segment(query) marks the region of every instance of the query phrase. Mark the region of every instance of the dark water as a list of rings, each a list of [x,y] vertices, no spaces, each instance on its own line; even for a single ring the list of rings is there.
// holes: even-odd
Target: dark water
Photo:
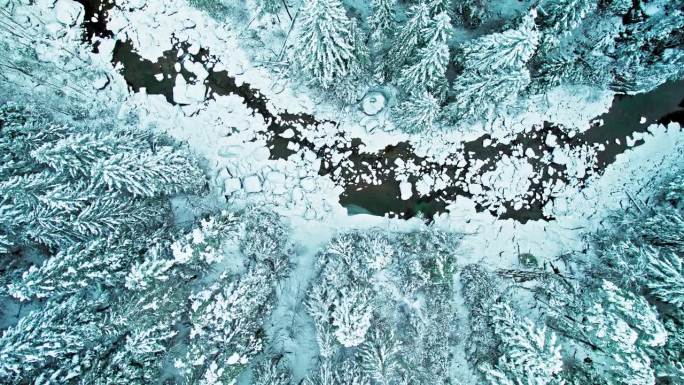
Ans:
[[[107,28],[108,12],[116,6],[114,0],[74,0],[83,6],[84,10],[84,21],[83,25],[84,29],[84,40],[93,43],[93,52],[98,53],[99,42],[94,40],[95,37],[105,38],[109,38],[113,37],[113,33]]]
[[[489,134],[465,143],[461,154],[465,163],[460,167],[432,162],[416,155],[410,143],[402,142],[373,153],[362,152],[363,144],[359,138],[349,138],[340,132],[331,133],[335,138],[333,144],[319,147],[304,137],[294,123],[300,123],[305,130],[325,123],[308,114],[269,111],[266,97],[247,83],[238,85],[233,77],[225,71],[214,71],[215,58],[203,47],[196,56],[187,53],[188,44],[172,40],[174,46],[154,62],[141,58],[134,50],[130,42],[117,41],[112,58],[113,64],[122,64],[122,74],[133,93],[145,87],[148,94],[162,94],[169,103],[177,104],[173,99],[173,88],[176,75],[181,74],[189,84],[197,80],[195,75],[182,68],[177,72],[175,64],[187,59],[202,63],[210,75],[205,81],[208,100],[215,95],[237,94],[256,113],[263,117],[268,126],[266,133],[272,159],[286,159],[296,153],[287,148],[289,141],[312,151],[321,159],[319,174],[328,176],[345,189],[340,196],[340,203],[352,213],[365,212],[377,215],[386,215],[408,218],[418,215],[428,218],[445,211],[447,205],[459,196],[470,197],[469,193],[462,188],[465,177],[476,162],[481,161],[485,164],[478,172],[483,173],[494,168],[503,155],[511,156],[516,148],[531,149],[537,154],[554,151],[544,142],[548,132],[555,135],[560,146],[567,145],[574,149],[584,145],[603,144],[605,148],[598,153],[598,163],[594,169],[585,170],[588,176],[600,172],[620,154],[628,149],[626,138],[636,132],[644,132],[651,123],[676,121],[684,125],[684,81],[670,82],[649,93],[633,96],[617,96],[609,112],[594,119],[603,122],[580,134],[570,138],[561,127],[549,122],[520,134],[507,144],[495,143],[485,147],[484,142],[491,140]],[[552,220],[541,212],[549,199],[540,199],[544,182],[553,179],[568,182],[565,166],[528,158],[539,178],[532,182],[530,199],[520,209],[514,210],[512,201],[502,203],[508,209],[502,218],[512,218],[523,223],[529,220]],[[401,201],[396,163],[397,159],[421,165],[421,171],[407,180],[415,185],[422,174],[435,170],[447,175],[454,184],[419,198],[416,191],[411,199]],[[90,20],[89,12],[95,12],[97,22],[86,23],[84,38],[90,42],[93,36],[111,36],[106,27],[106,11],[92,11],[101,9],[97,1],[83,0],[80,3],[90,3],[90,11],[86,7],[86,20]],[[338,154],[345,154],[343,159],[352,163],[351,167],[332,164],[329,160]],[[289,128],[295,132],[294,136],[286,139],[278,135]],[[154,76],[160,73],[165,75],[160,82]],[[374,183],[363,182],[364,178],[373,178]],[[642,116],[647,120],[643,123],[639,123]],[[180,49],[185,53],[178,55]]]

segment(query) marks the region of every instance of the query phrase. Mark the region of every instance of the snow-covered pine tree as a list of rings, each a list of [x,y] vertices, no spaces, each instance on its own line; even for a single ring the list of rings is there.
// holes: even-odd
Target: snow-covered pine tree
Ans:
[[[280,216],[271,211],[256,207],[250,207],[240,218],[240,228],[243,233],[247,235],[240,240],[239,245],[240,249],[244,255],[253,261],[264,264],[269,267],[276,277],[281,277],[289,268],[289,257],[293,252],[293,246],[289,238],[291,231],[288,225],[284,223]]]
[[[597,9],[597,0],[545,0],[539,6],[544,24],[550,28],[550,30],[546,37],[553,40],[557,43],[559,38],[563,35],[569,33],[574,29],[581,24],[582,20]]]
[[[487,3],[490,0],[461,0],[454,2],[454,11],[459,21],[466,26],[470,28],[475,28],[481,25],[484,21],[488,19],[491,9],[491,5]]]
[[[442,13],[447,13],[451,12],[452,8],[452,0],[427,0],[432,15],[436,15]]]
[[[395,123],[400,130],[411,133],[425,132],[429,132],[437,128],[437,119],[441,111],[441,107],[438,99],[425,90],[424,92],[411,96],[405,101],[398,105],[394,110],[397,115]]]
[[[258,8],[261,13],[270,14],[275,14],[279,12],[283,5],[283,0],[256,0]]]
[[[462,62],[465,70],[452,85],[451,95],[453,100],[445,110],[442,118],[450,123],[455,123],[477,119],[484,120],[488,118],[498,109],[502,108],[515,99],[530,82],[530,75],[526,66],[534,54],[539,44],[540,34],[535,25],[536,12],[534,9],[524,17],[518,28],[484,36],[466,44],[462,47],[464,55]]]
[[[136,152],[120,153],[101,160],[91,168],[91,176],[94,182],[110,190],[123,191],[137,197],[157,197],[161,195],[171,195],[183,192],[197,192],[202,188],[203,174],[195,165],[191,158],[170,146],[165,146],[155,149]]]
[[[95,283],[99,283],[110,286],[115,284],[117,275],[125,274],[132,255],[130,243],[117,244],[116,242],[110,242],[105,238],[99,238],[86,243],[77,243],[60,251],[53,257],[48,259],[39,267],[33,266],[23,273],[20,281],[11,283],[8,288],[9,294],[20,300],[28,300],[32,298],[45,298],[55,294],[68,294],[78,291]]]
[[[368,21],[369,26],[372,31],[371,38],[376,42],[382,45],[390,38],[392,37],[397,26],[396,14],[397,0],[371,0],[371,7],[373,12]]]
[[[169,211],[167,196],[182,192],[196,192],[203,184],[203,175],[190,155],[149,134],[116,129],[110,133],[82,132],[75,128],[51,123],[51,115],[34,107],[5,104],[0,109],[0,147],[7,149],[0,179],[0,216],[2,231],[17,248],[23,245],[40,244],[55,248],[66,247],[73,242],[85,242],[93,239],[133,231],[140,235],[145,231],[158,227],[167,219]],[[154,150],[149,147],[158,143],[163,144]]]
[[[492,306],[491,312],[496,334],[501,340],[503,353],[495,367],[485,364],[480,367],[487,381],[493,385],[505,385],[526,384],[543,385],[551,383],[557,375],[561,372],[563,364],[560,347],[557,343],[555,333],[548,333],[545,326],[538,329],[529,319],[518,319],[509,305],[505,303],[499,303]]]
[[[177,334],[176,328],[183,308],[177,305],[186,301],[190,290],[189,282],[198,274],[199,260],[190,265],[176,264],[172,270],[166,269],[166,279],[147,279],[147,285],[128,286],[124,288],[121,284],[103,291],[102,285],[93,284],[69,295],[54,296],[48,300],[45,306],[20,319],[19,323],[6,331],[0,338],[0,381],[10,384],[43,383],[109,385],[131,385],[158,381],[161,376],[161,369],[170,344]],[[64,281],[69,284],[74,282],[68,270]],[[149,252],[144,258],[158,259],[159,255]],[[84,280],[90,279],[94,269],[86,272]],[[61,283],[54,278],[57,287]]]
[[[80,375],[89,361],[88,347],[94,343],[99,343],[104,336],[104,331],[98,325],[105,317],[107,313],[94,310],[99,307],[106,307],[106,304],[99,304],[87,295],[79,294],[65,299],[48,303],[45,308],[30,313],[19,320],[18,324],[4,331],[0,337],[0,382],[7,384],[33,383],[37,379],[44,379],[34,383],[41,383],[49,378],[62,383],[67,378]],[[65,371],[63,367],[66,362],[70,371]]]
[[[365,373],[377,384],[382,385],[388,385],[397,383],[401,383],[400,379],[404,376],[402,364],[403,359],[401,356],[403,347],[400,341],[396,337],[393,330],[386,325],[380,323],[374,327],[369,334],[369,338],[359,347],[359,355],[360,366]]]
[[[399,75],[401,70],[413,57],[424,42],[423,37],[423,33],[430,23],[431,19],[431,11],[429,6],[424,0],[420,0],[419,2],[410,6],[408,12],[409,18],[393,39],[392,46],[387,55],[386,60],[386,68],[390,71],[390,75],[394,74]]]
[[[341,76],[333,80],[330,89],[330,94],[344,103],[351,104],[358,102],[363,96],[363,92],[367,91],[364,87],[368,80],[369,74],[368,70],[371,63],[370,51],[367,46],[365,40],[366,40],[365,33],[359,28],[356,19],[351,19],[349,25],[349,40],[354,48],[355,59],[349,63],[348,72],[348,76]]]
[[[332,312],[332,324],[334,328],[334,333],[339,343],[346,347],[354,347],[359,345],[365,341],[366,334],[371,325],[372,311],[369,301],[368,295],[361,289],[351,289],[343,288],[340,293],[334,304],[334,308]]]
[[[444,117],[448,122],[457,123],[462,121],[485,120],[491,117],[497,109],[501,108],[513,102],[519,93],[530,84],[530,75],[527,69],[480,73],[476,71],[462,75],[452,86],[451,94],[454,100],[445,108]]]
[[[588,347],[587,352],[601,374],[610,383],[622,383],[638,385],[654,385],[655,379],[654,358],[667,341],[668,335],[654,308],[642,297],[621,289],[609,281],[603,281],[601,288],[580,299],[582,313],[580,318],[575,311],[564,312],[568,307],[557,309],[558,315],[551,318],[551,322],[567,336],[578,341],[583,346]]]
[[[419,49],[416,55],[415,61],[403,69],[398,80],[402,87],[410,93],[418,93],[424,90],[431,92],[436,95],[445,95],[447,85],[446,76],[446,70],[449,63],[449,51],[448,40],[452,32],[451,20],[446,12],[441,12],[434,17],[427,28],[423,32],[428,44],[424,47]]]
[[[196,293],[191,296],[190,331],[188,351],[184,359],[176,361],[175,365],[190,383],[211,384],[219,382],[230,383],[243,371],[249,361],[263,349],[263,322],[271,306],[273,293],[272,274],[263,266],[255,266],[241,276],[237,277],[226,274],[213,285]]]
[[[673,252],[656,252],[650,253],[648,268],[649,279],[646,285],[658,298],[664,302],[680,307],[684,306],[684,263],[683,258]]]
[[[311,78],[325,89],[329,88],[336,79],[354,75],[353,71],[358,69],[357,48],[352,40],[352,25],[340,0],[312,0],[304,3],[299,16],[299,31],[294,44],[294,60],[306,78]]]
[[[388,64],[388,53],[392,48],[390,45],[398,27],[396,12],[397,0],[372,0],[371,5],[373,13],[368,20],[369,27],[371,31],[369,42],[369,54],[372,72],[373,77],[379,82],[384,83],[386,79],[392,72]]]
[[[631,0],[609,0],[606,8],[611,12],[619,16],[624,17],[633,7],[635,3]]]
[[[466,69],[466,73],[491,73],[499,71],[507,71],[522,70],[534,54],[539,44],[540,34],[535,25],[536,11],[532,10],[528,15],[524,17],[521,23],[517,28],[498,33],[490,34],[466,43],[462,48],[464,56],[463,64]]]
[[[605,79],[601,79],[596,72],[597,68],[593,68],[579,55],[573,52],[561,51],[553,56],[544,57],[537,74],[535,78],[539,80],[545,87],[551,87],[566,84],[606,84]]]
[[[468,360],[477,365],[493,358],[499,344],[493,327],[490,321],[490,309],[500,295],[500,289],[497,283],[497,277],[479,264],[470,264],[462,268],[459,275],[461,286],[461,291],[464,303],[468,311],[468,324],[470,332],[467,338],[466,349]]]
[[[143,151],[150,148],[151,138],[150,133],[121,130],[109,131],[111,132],[97,133],[93,132],[70,135],[53,142],[44,144],[30,152],[31,157],[37,161],[48,166],[58,173],[68,175],[72,178],[86,177],[90,175],[90,171],[95,164],[102,159],[108,158],[118,153]]]
[[[282,356],[276,356],[267,362],[263,360],[257,364],[253,374],[251,385],[289,385],[292,380],[291,372]]]

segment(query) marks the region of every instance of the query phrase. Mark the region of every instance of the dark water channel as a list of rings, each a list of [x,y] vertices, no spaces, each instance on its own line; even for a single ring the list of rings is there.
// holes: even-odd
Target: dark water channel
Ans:
[[[488,134],[464,144],[460,154],[453,154],[453,159],[461,159],[460,165],[437,163],[416,155],[410,143],[402,142],[373,153],[363,152],[363,142],[357,138],[349,138],[338,132],[331,133],[336,139],[331,145],[318,146],[305,137],[303,131],[327,122],[318,121],[312,115],[273,111],[268,108],[266,97],[248,84],[237,85],[234,77],[225,71],[213,71],[216,60],[205,47],[194,55],[188,53],[188,45],[173,38],[173,47],[154,62],[142,58],[128,41],[117,41],[111,63],[122,65],[121,72],[132,92],[138,92],[143,86],[148,94],[163,95],[169,103],[178,104],[173,99],[173,88],[178,73],[190,84],[197,80],[195,75],[182,68],[178,71],[176,64],[185,60],[202,63],[209,75],[204,82],[207,88],[206,98],[210,99],[215,95],[237,94],[254,113],[262,116],[268,127],[266,134],[272,159],[285,159],[298,153],[287,148],[290,142],[314,152],[320,160],[319,174],[328,176],[345,189],[340,196],[340,203],[352,211],[365,211],[375,215],[387,215],[409,218],[419,214],[428,218],[445,211],[447,205],[459,196],[470,197],[465,178],[475,163],[485,162],[478,172],[483,173],[494,168],[503,155],[511,156],[516,148],[532,149],[537,155],[554,150],[544,141],[550,132],[557,138],[558,146],[568,145],[572,148],[604,144],[597,156],[597,164],[590,170],[586,170],[588,176],[598,173],[615,160],[616,156],[628,149],[626,138],[637,132],[645,132],[648,126],[656,122],[667,123],[674,121],[684,124],[684,81],[666,83],[652,92],[634,96],[616,96],[610,111],[596,118],[594,126],[583,133],[571,137],[562,128],[549,122],[518,135],[507,144],[492,142]],[[564,166],[535,159],[528,159],[540,177],[532,181],[529,198],[521,208],[514,208],[512,202],[502,202],[507,211],[501,218],[512,218],[523,223],[529,220],[552,220],[543,214],[542,210],[549,198],[543,198],[544,183],[554,178],[566,182],[568,177]],[[401,171],[396,165],[397,159],[418,165],[421,169],[407,180],[415,185],[424,173],[446,174],[451,182],[445,188],[420,197],[415,190],[412,199],[401,200],[397,177]],[[92,0],[80,0],[86,7],[84,39],[92,42],[94,37],[112,37],[106,27],[106,12],[116,5]],[[345,162],[334,164],[329,160],[343,153]],[[289,128],[296,134],[289,138],[279,136]],[[155,79],[156,74],[163,74],[162,80]],[[370,184],[363,180],[374,180]],[[487,206],[478,210],[489,210]]]

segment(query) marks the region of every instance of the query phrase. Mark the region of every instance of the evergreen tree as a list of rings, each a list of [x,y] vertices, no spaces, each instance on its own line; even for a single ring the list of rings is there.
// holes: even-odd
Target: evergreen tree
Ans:
[[[552,323],[570,337],[589,347],[590,357],[603,377],[610,383],[622,383],[639,385],[654,384],[656,375],[653,359],[667,342],[668,334],[655,309],[648,304],[644,298],[619,288],[609,281],[604,281],[601,288],[580,300],[579,308],[583,311],[578,315],[565,305],[564,310],[559,309],[558,315],[552,318]]]
[[[133,153],[120,153],[100,161],[93,167],[91,174],[96,183],[111,190],[124,191],[136,197],[155,197],[165,194],[175,194],[183,192],[198,192],[201,187],[202,173],[193,163],[192,159],[169,146],[165,146],[160,148]]]
[[[440,102],[433,95],[428,92],[423,92],[422,94],[418,94],[401,103],[395,110],[398,115],[395,122],[398,128],[405,132],[413,133],[422,132],[428,132],[436,129],[437,118],[441,110]]]
[[[476,71],[482,73],[491,73],[499,71],[508,71],[521,70],[533,56],[539,44],[540,34],[534,22],[537,13],[533,10],[530,14],[525,17],[518,28],[484,36],[468,43],[463,46],[465,71]]]
[[[292,380],[290,370],[284,363],[282,357],[275,357],[269,362],[260,362],[256,367],[256,369],[253,375],[252,385],[289,385]]]
[[[449,51],[448,40],[452,30],[450,18],[444,11],[434,17],[430,25],[425,31],[428,41],[426,46],[418,50],[415,62],[404,68],[401,72],[400,84],[411,93],[418,93],[424,89],[439,94],[443,94],[446,88],[446,70],[449,63]]]
[[[488,4],[488,0],[461,0],[454,3],[454,10],[460,22],[470,28],[476,28],[489,18],[491,5]]]
[[[526,67],[528,62],[534,54],[539,43],[540,34],[535,25],[536,10],[532,10],[523,20],[518,28],[485,36],[464,45],[463,50],[464,56],[463,61],[464,71],[456,80],[452,86],[451,95],[453,99],[442,118],[451,123],[455,123],[477,119],[481,120],[488,118],[498,109],[502,108],[515,99],[530,82],[530,74]]]
[[[334,333],[339,343],[346,347],[354,347],[359,345],[365,341],[366,334],[371,325],[372,309],[369,303],[369,299],[366,293],[361,289],[356,290],[352,289],[343,288],[340,293],[334,304],[334,309],[331,314],[332,318],[332,324],[334,328]]]
[[[176,362],[176,366],[191,383],[209,384],[218,383],[230,383],[239,375],[253,357],[262,350],[263,340],[262,324],[270,309],[273,292],[269,273],[263,267],[255,267],[240,277],[224,276],[215,284],[192,295],[190,319],[191,324],[188,351],[184,360]]]
[[[357,50],[352,39],[351,22],[347,16],[340,0],[312,0],[304,4],[300,14],[299,32],[295,44],[295,59],[304,75],[312,77],[322,88],[329,88],[336,79],[354,75],[353,71],[357,70]]]
[[[409,18],[396,36],[387,57],[387,67],[393,74],[397,74],[413,57],[423,43],[423,34],[425,30],[429,25],[431,20],[431,11],[429,5],[423,0],[411,6],[408,11]]]
[[[30,378],[39,378],[45,380],[60,381],[79,374],[83,371],[89,357],[78,355],[86,352],[89,345],[102,339],[104,331],[96,326],[105,316],[104,312],[94,311],[99,307],[107,306],[85,295],[75,295],[63,301],[54,301],[39,311],[35,311],[19,320],[18,324],[2,333],[0,340],[0,380],[7,384],[19,384]],[[70,371],[65,371],[61,365],[67,361]]]
[[[109,133],[81,132],[74,128],[50,123],[50,115],[34,108],[7,104],[2,106],[0,116],[0,147],[7,148],[0,186],[0,225],[3,233],[15,248],[25,245],[39,244],[59,249],[75,242],[86,242],[97,238],[132,232],[144,233],[163,224],[169,216],[168,196],[183,192],[196,192],[202,187],[204,176],[190,155],[172,147],[169,142],[148,134],[124,130],[115,130]]]
[[[451,92],[453,100],[445,109],[445,117],[449,122],[471,121],[476,119],[485,120],[491,117],[495,111],[513,102],[518,94],[530,83],[530,75],[527,69],[497,72],[481,73],[475,72],[463,75],[453,84]]]
[[[470,362],[476,366],[489,360],[496,355],[497,347],[499,343],[489,317],[491,308],[500,294],[500,290],[497,284],[496,276],[478,264],[464,266],[460,273],[461,289],[465,305],[469,312],[468,323],[470,330],[467,341],[466,351]]]
[[[378,325],[372,330],[368,339],[360,346],[359,351],[360,365],[364,372],[376,383],[382,385],[388,385],[396,383],[400,383],[400,379],[404,376],[402,365],[402,344],[397,339],[392,329],[387,330],[383,329],[388,325]]]
[[[655,252],[650,255],[648,269],[650,279],[646,285],[661,301],[680,307],[684,306],[684,262],[680,256],[672,252],[665,252],[661,253]]]
[[[497,365],[493,368],[486,364],[481,367],[487,381],[493,385],[508,385],[527,384],[542,385],[551,383],[561,371],[563,365],[560,348],[557,344],[555,333],[547,333],[545,326],[538,330],[530,320],[518,320],[510,306],[504,303],[500,303],[492,306],[494,329],[502,344],[503,354],[500,358]]]
[[[373,12],[368,21],[369,26],[372,31],[372,39],[383,44],[390,38],[393,36],[396,28],[396,14],[397,0],[371,0],[371,7]]]
[[[260,12],[268,14],[277,14],[283,6],[283,0],[257,0],[257,5],[260,11]]]
[[[547,35],[548,38],[557,39],[560,35],[567,34],[578,26],[584,18],[595,11],[597,7],[597,0],[546,0],[541,3],[540,7],[542,11],[544,23],[552,30]]]

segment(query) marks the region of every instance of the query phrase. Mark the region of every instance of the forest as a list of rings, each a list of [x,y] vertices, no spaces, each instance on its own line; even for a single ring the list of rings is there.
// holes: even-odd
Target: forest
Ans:
[[[187,0],[0,0],[0,384],[17,385],[434,385],[684,385],[684,0]]]

